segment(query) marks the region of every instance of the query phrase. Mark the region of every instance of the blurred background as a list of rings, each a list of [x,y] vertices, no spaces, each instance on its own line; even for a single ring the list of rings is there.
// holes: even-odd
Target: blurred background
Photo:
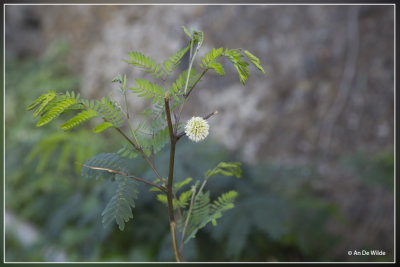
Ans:
[[[143,187],[134,212],[134,220],[129,222],[122,233],[115,225],[104,229],[101,223],[101,214],[113,191],[108,184],[80,177],[79,164],[99,152],[117,152],[121,146],[120,137],[110,132],[95,136],[85,126],[67,133],[57,129],[61,121],[37,129],[32,114],[24,108],[46,90],[75,90],[85,97],[98,99],[108,95],[119,96],[116,85],[110,82],[119,73],[128,75],[128,87],[134,86],[134,79],[144,75],[122,61],[130,51],[140,51],[162,61],[184,46],[187,39],[180,26],[193,27],[204,32],[205,40],[200,56],[214,47],[243,48],[258,56],[266,72],[264,77],[253,67],[246,88],[242,86],[234,69],[226,63],[226,76],[220,78],[209,71],[185,107],[183,121],[195,115],[203,116],[217,109],[220,113],[210,119],[211,135],[200,145],[185,140],[177,147],[176,176],[178,180],[189,176],[201,179],[205,171],[213,167],[220,161],[242,161],[244,178],[237,180],[222,177],[209,184],[213,196],[233,188],[239,192],[236,207],[225,214],[216,227],[208,226],[197,234],[197,238],[188,244],[182,254],[187,261],[393,261],[394,238],[394,6],[92,6],[82,5],[63,6],[7,5],[5,9],[5,98],[6,118],[5,237],[5,261],[174,261],[170,246],[167,209],[154,199],[154,193]],[[347,250],[383,250],[386,256],[349,256]],[[144,161],[136,158],[132,162],[140,176],[152,177]],[[148,104],[132,95],[128,98],[133,112],[139,112]],[[168,151],[166,147],[156,163],[164,174]]]

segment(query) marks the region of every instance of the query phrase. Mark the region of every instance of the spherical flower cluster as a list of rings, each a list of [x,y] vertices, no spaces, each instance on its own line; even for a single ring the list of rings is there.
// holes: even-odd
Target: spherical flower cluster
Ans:
[[[200,117],[192,117],[186,124],[185,128],[185,132],[189,139],[195,142],[198,142],[205,139],[208,136],[209,132],[209,125],[207,121]]]

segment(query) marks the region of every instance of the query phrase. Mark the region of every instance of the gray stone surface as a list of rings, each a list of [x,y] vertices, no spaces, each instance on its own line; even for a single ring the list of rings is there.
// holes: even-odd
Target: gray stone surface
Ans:
[[[338,156],[359,150],[373,153],[393,146],[393,8],[389,6],[365,6],[361,7],[341,6],[132,6],[10,6],[6,8],[7,16],[6,41],[7,53],[20,55],[42,53],[52,42],[66,40],[74,47],[69,61],[76,72],[82,75],[82,91],[85,96],[99,97],[116,91],[110,80],[119,72],[128,74],[128,85],[134,86],[134,78],[143,75],[122,61],[129,51],[141,51],[156,58],[166,58],[184,45],[185,37],[180,26],[194,27],[205,32],[204,54],[210,47],[246,48],[259,57],[268,74],[264,77],[251,68],[252,75],[246,87],[242,87],[233,68],[227,66],[227,76],[220,78],[211,74],[202,82],[185,110],[184,118],[194,115],[207,114],[215,109],[219,109],[221,114],[212,119],[211,136],[217,138],[230,148],[240,150],[244,159],[251,162],[267,159],[284,163],[299,164],[307,163],[323,154]],[[130,100],[139,111],[144,103],[131,96]]]

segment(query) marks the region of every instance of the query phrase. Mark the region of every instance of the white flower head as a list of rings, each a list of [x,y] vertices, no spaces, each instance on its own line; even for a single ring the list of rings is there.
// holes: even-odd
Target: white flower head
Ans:
[[[189,139],[195,142],[198,142],[203,140],[208,136],[209,132],[209,125],[207,121],[200,117],[192,117],[186,124],[185,128],[185,132]]]

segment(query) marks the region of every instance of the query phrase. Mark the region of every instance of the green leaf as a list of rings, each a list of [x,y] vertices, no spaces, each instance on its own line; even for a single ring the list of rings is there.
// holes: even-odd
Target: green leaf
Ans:
[[[64,171],[67,165],[69,157],[71,156],[72,144],[69,142],[65,142],[62,146],[60,158],[59,158],[57,166],[57,171],[61,173]]]
[[[95,110],[89,109],[85,109],[87,110],[84,110],[79,113],[74,117],[60,126],[61,129],[64,130],[69,130],[76,127],[85,121],[98,116],[98,114]]]
[[[182,193],[181,193],[178,199],[174,198],[173,199],[173,209],[175,210],[178,208],[184,208],[189,204],[192,193],[193,193],[191,189]],[[168,202],[167,195],[163,194],[157,194],[157,200],[164,204],[164,205],[168,206]],[[157,190],[153,190],[151,191],[155,191]]]
[[[156,78],[160,77],[161,73],[160,74],[161,67],[160,69],[160,64],[156,64],[156,62],[149,57],[140,52],[130,52],[128,54],[131,60],[123,60],[127,63],[137,67],[143,71],[155,76]]]
[[[108,122],[104,122],[96,126],[93,130],[94,133],[100,133],[109,128],[115,126],[112,123]]]
[[[41,118],[37,123],[37,127],[40,127],[50,122],[55,119],[65,110],[72,105],[78,102],[77,101],[75,98],[66,98],[60,102],[55,106],[52,108],[43,116]]]
[[[169,131],[168,126],[165,126],[165,128],[154,134],[152,138],[150,140],[150,146],[152,147],[155,154],[162,150],[162,149],[169,141]]]
[[[179,201],[177,203],[179,207],[184,208],[189,204],[193,191],[190,188],[189,190],[182,192],[179,197]]]
[[[181,95],[184,93],[184,89],[188,72],[188,70],[184,70],[179,76],[173,84],[168,88],[171,97],[172,96]],[[200,77],[202,75],[197,73],[196,72],[194,68],[192,68],[189,77],[188,88],[189,90]]]
[[[121,74],[117,73],[119,74],[111,81],[112,83],[117,82],[122,83],[122,79]]]
[[[184,26],[182,26],[183,29],[186,34],[189,38],[193,38],[192,37],[190,33],[186,27]]]
[[[123,91],[127,90],[126,89],[126,82],[127,78],[126,80],[126,74],[124,75],[123,84]]]
[[[123,116],[117,103],[107,98],[102,98],[101,101],[97,100],[95,105],[94,108],[101,116],[106,121],[110,122],[114,125],[113,126],[117,127],[121,126],[124,120]],[[94,105],[94,103],[91,104]]]
[[[116,175],[115,181],[117,184],[117,188],[114,195],[111,199],[102,213],[102,222],[105,227],[112,223],[115,219],[118,225],[120,230],[123,231],[126,223],[129,219],[133,218],[132,210],[135,206],[135,200],[137,197],[138,192],[136,183],[133,179],[126,176]]]
[[[190,177],[189,177],[184,180],[180,182],[175,182],[173,186],[174,192],[175,192],[179,191],[182,187],[190,183],[193,179]]]
[[[187,229],[187,236],[184,242],[188,242],[192,238],[194,238],[196,234],[199,230],[203,228],[210,222],[214,225],[218,224],[216,220],[222,217],[222,213],[234,207],[233,201],[237,196],[237,191],[232,190],[223,194],[216,200],[210,205],[209,192],[204,194],[200,193],[194,204],[192,212]]]
[[[148,189],[150,190],[148,191],[153,192],[164,192],[162,190],[156,187],[152,187]]]
[[[240,54],[238,50],[229,50],[227,48],[224,54],[230,61],[234,66],[238,73],[240,81],[241,81],[243,85],[244,85],[250,74],[248,67],[249,63],[243,60],[244,55]]]
[[[258,58],[249,52],[250,51],[245,50],[244,53],[249,59],[257,68],[258,69],[264,74],[265,74],[265,72],[262,66],[261,65],[259,58]]]
[[[233,208],[234,206],[233,202],[235,198],[236,198],[238,194],[236,191],[232,190],[230,192],[224,193],[219,197],[212,203],[212,208],[214,212],[222,212]]]
[[[157,196],[157,200],[159,200],[159,201],[167,206],[168,206],[167,196],[164,194],[158,194]]]
[[[35,111],[33,114],[33,116],[34,118],[39,115],[48,104],[50,102],[56,97],[56,95],[55,91],[48,91],[48,92],[44,94],[39,97],[31,104],[27,107],[27,110],[31,110],[35,108],[40,104],[40,105]]]
[[[194,238],[197,232],[206,225],[210,218],[210,210],[211,208],[209,196],[209,192],[204,193],[200,192],[193,206],[191,217],[189,218],[189,222],[187,227],[186,234],[185,243],[189,241],[192,238]]]
[[[194,32],[193,35],[193,40],[196,44],[197,42],[197,50],[199,50],[203,43],[204,37],[204,35],[202,31],[192,31]]]
[[[105,170],[89,168],[92,167],[110,169],[121,172],[126,172],[130,167],[130,162],[116,153],[101,153],[87,160],[82,168],[81,175],[88,178],[103,179],[107,179],[114,180],[116,174],[112,172],[109,172]]]
[[[214,61],[210,62],[207,66],[210,68],[215,70],[220,76],[224,76],[225,74],[224,68],[223,68],[222,64],[221,64],[217,62]]]
[[[235,176],[236,178],[240,178],[241,176],[241,170],[240,166],[242,164],[239,162],[220,162],[215,168],[206,172],[206,177],[208,178],[215,175],[220,174],[227,176]]]
[[[177,52],[167,60],[163,62],[163,64],[164,70],[167,75],[170,75],[172,71],[176,68],[177,65],[179,65],[181,60],[185,54],[189,51],[190,47],[190,45],[188,45],[188,46],[182,49]]]
[[[217,49],[215,48],[214,48],[204,55],[201,59],[202,64],[200,64],[201,67],[205,69],[210,67],[207,65],[212,62],[215,62],[223,53],[223,49],[222,47]]]
[[[130,88],[130,90],[134,93],[136,93],[138,97],[153,98],[153,104],[157,103],[158,101],[162,102],[165,92],[164,94],[164,89],[156,84],[149,81],[145,79],[135,79],[137,86],[138,87]]]
[[[166,195],[164,194],[158,194],[157,196],[157,200],[164,204],[167,208],[168,206],[168,200]],[[173,209],[176,210],[179,206],[179,204],[175,198],[173,200]]]

